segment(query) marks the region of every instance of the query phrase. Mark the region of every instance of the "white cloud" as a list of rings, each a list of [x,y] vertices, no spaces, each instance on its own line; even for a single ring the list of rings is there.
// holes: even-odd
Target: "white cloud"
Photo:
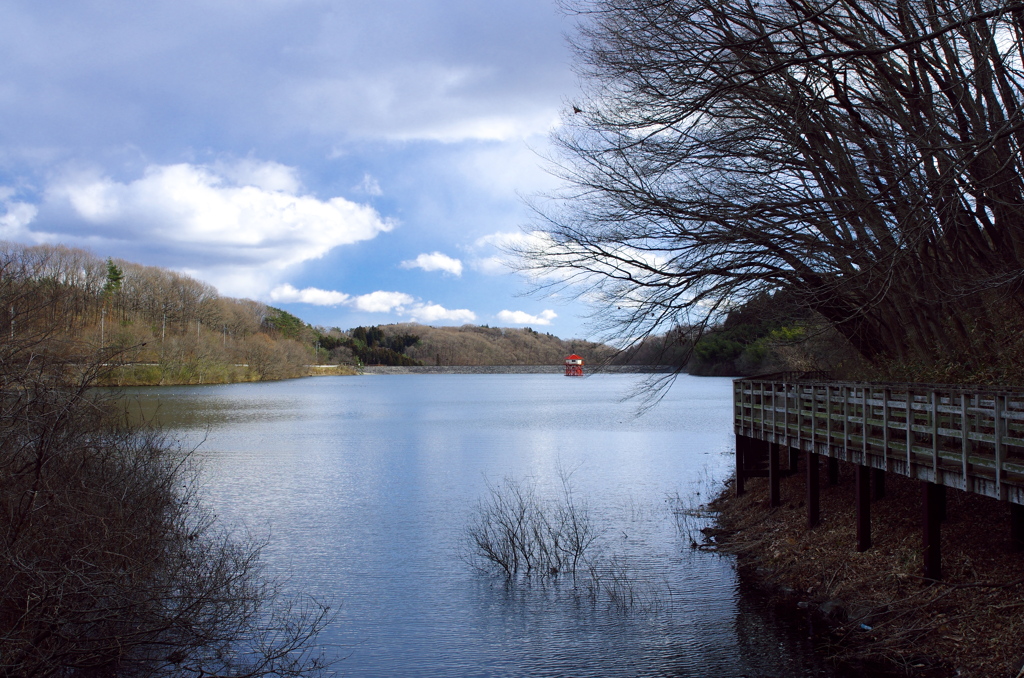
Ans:
[[[353,307],[361,311],[377,313],[388,313],[394,311],[402,313],[408,305],[412,304],[416,301],[412,296],[400,292],[377,291],[355,297],[351,303]]]
[[[480,237],[468,248],[474,255],[469,264],[474,270],[489,275],[502,275],[515,271],[515,264],[513,255],[509,254],[509,250],[519,248],[534,248],[545,240],[546,236],[535,233],[525,233],[521,231],[504,231],[490,234]]]
[[[476,314],[468,309],[448,309],[438,304],[418,302],[415,297],[402,292],[388,291],[377,291],[363,295],[353,296],[341,292],[309,287],[300,290],[289,284],[282,284],[269,292],[269,301],[281,303],[302,303],[321,306],[345,306],[369,313],[393,313],[403,317],[407,317],[415,322],[429,323],[442,322],[472,322],[476,320]]]
[[[378,197],[383,195],[383,191],[378,180],[369,174],[365,173],[362,180],[354,189],[358,192],[372,196]]]
[[[435,252],[427,254],[426,253],[418,255],[416,259],[401,262],[401,266],[408,269],[415,268],[420,268],[426,271],[442,271],[457,276],[462,276],[463,265],[461,261],[435,251]]]
[[[301,191],[301,183],[298,178],[296,169],[275,162],[263,161],[248,158],[230,163],[219,162],[213,165],[214,172],[227,179],[237,186],[253,186],[268,191],[296,194]]]
[[[538,315],[532,315],[522,311],[515,311],[503,310],[496,315],[500,321],[505,323],[517,325],[550,325],[552,320],[558,316],[553,310],[548,309],[543,311]]]
[[[62,241],[110,250],[112,241],[160,253],[158,264],[192,272],[217,286],[222,293],[237,296],[264,296],[290,268],[321,257],[334,248],[370,239],[396,225],[368,206],[337,197],[325,200],[303,193],[295,170],[277,163],[246,160],[209,166],[185,164],[149,166],[138,180],[122,182],[88,173],[70,174],[48,187],[44,209],[57,215],[53,223],[77,222],[60,235]]]
[[[467,309],[448,309],[436,304],[424,304],[411,309],[409,316],[415,322],[427,323],[445,321],[468,323],[476,320],[476,314]]]
[[[270,301],[282,303],[304,303],[321,306],[335,306],[344,304],[351,299],[350,295],[335,291],[330,291],[312,287],[308,287],[300,290],[289,284],[283,284],[270,291],[269,295]]]
[[[0,239],[17,240],[25,239],[29,235],[27,227],[35,220],[39,210],[34,206],[28,203],[11,200],[14,193],[12,189],[5,187],[0,187],[0,202],[6,212],[0,216]]]
[[[379,65],[338,75],[303,75],[288,81],[277,93],[286,104],[282,125],[293,125],[299,122],[314,133],[331,135],[342,134],[389,139],[393,141],[430,141],[448,144],[469,141],[506,141],[546,135],[559,123],[559,103],[557,95],[540,100],[533,96],[494,90],[501,77],[500,69],[491,66],[457,65],[419,59],[386,66]]]

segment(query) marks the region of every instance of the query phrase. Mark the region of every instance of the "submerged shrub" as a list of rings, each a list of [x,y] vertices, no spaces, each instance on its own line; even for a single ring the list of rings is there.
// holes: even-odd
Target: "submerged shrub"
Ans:
[[[560,577],[571,577],[573,597],[581,596],[595,603],[603,602],[620,611],[653,611],[659,607],[663,591],[640,575],[634,563],[623,555],[607,553],[599,543],[599,531],[592,520],[588,504],[577,496],[570,481],[571,474],[560,472],[560,491],[554,498],[540,498],[534,481],[505,477],[500,484],[488,484],[486,497],[479,501],[466,531],[470,560],[483,570],[500,574],[510,584],[541,580],[557,581]]]
[[[467,532],[474,556],[499,569],[509,580],[518,577],[570,575],[574,580],[582,570],[592,564],[589,558],[597,536],[587,505],[574,495],[568,474],[561,473],[561,494],[556,501],[545,502],[538,498],[536,484],[528,480],[518,480],[507,477],[499,485],[487,484],[488,496],[479,502]]]
[[[498,485],[488,485],[488,496],[479,502],[467,533],[473,554],[511,579],[520,576],[543,576],[570,575],[575,579],[581,571],[591,565],[588,557],[597,537],[588,509],[574,494],[568,474],[561,473],[561,495],[554,501],[544,501],[538,498],[533,481],[517,480],[507,477]]]

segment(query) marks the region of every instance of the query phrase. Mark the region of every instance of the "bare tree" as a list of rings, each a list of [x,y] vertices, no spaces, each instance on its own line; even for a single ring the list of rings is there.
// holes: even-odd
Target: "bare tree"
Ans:
[[[767,291],[783,290],[829,321],[867,358],[931,361],[939,355],[968,354],[1021,313],[1024,251],[1024,4],[994,0],[583,0],[570,8],[580,19],[574,46],[587,91],[570,108],[557,138],[556,172],[566,180],[566,190],[537,205],[539,217],[534,236],[516,249],[524,267],[539,276],[541,286],[580,286],[600,302],[606,331],[637,339],[674,327],[699,327],[725,308]]]

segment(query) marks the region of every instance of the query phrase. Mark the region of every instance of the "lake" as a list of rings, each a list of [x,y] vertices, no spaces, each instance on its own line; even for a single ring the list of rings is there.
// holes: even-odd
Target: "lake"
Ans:
[[[341,676],[716,676],[833,676],[800,635],[779,624],[761,601],[743,592],[732,558],[689,548],[693,522],[680,526],[674,509],[706,499],[730,472],[733,446],[730,379],[680,377],[657,406],[640,414],[637,400],[622,400],[643,383],[644,375],[473,375],[323,377],[271,383],[127,389],[129,396],[187,445],[198,445],[207,502],[224,524],[271,538],[264,555],[269,571],[293,589],[332,601],[339,615],[320,639],[341,658]],[[535,489],[541,501],[557,502],[565,479],[599,535],[591,553],[600,577],[587,586],[563,576],[508,583],[473,559],[466,532],[492,489],[508,478]]]

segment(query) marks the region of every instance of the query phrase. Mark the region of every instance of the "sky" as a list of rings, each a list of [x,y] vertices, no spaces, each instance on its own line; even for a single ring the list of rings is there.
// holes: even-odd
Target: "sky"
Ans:
[[[590,336],[584,307],[567,297],[529,295],[529,282],[506,266],[500,246],[522,236],[532,219],[524,197],[552,191],[558,183],[544,168],[549,138],[579,86],[565,37],[574,27],[553,0],[151,0],[10,0],[0,4],[5,37],[0,43],[0,239],[30,244],[58,243],[87,249],[99,256],[170,268],[210,283],[223,295],[261,300],[317,325],[339,328],[412,321],[435,325],[527,326],[565,338]]]

